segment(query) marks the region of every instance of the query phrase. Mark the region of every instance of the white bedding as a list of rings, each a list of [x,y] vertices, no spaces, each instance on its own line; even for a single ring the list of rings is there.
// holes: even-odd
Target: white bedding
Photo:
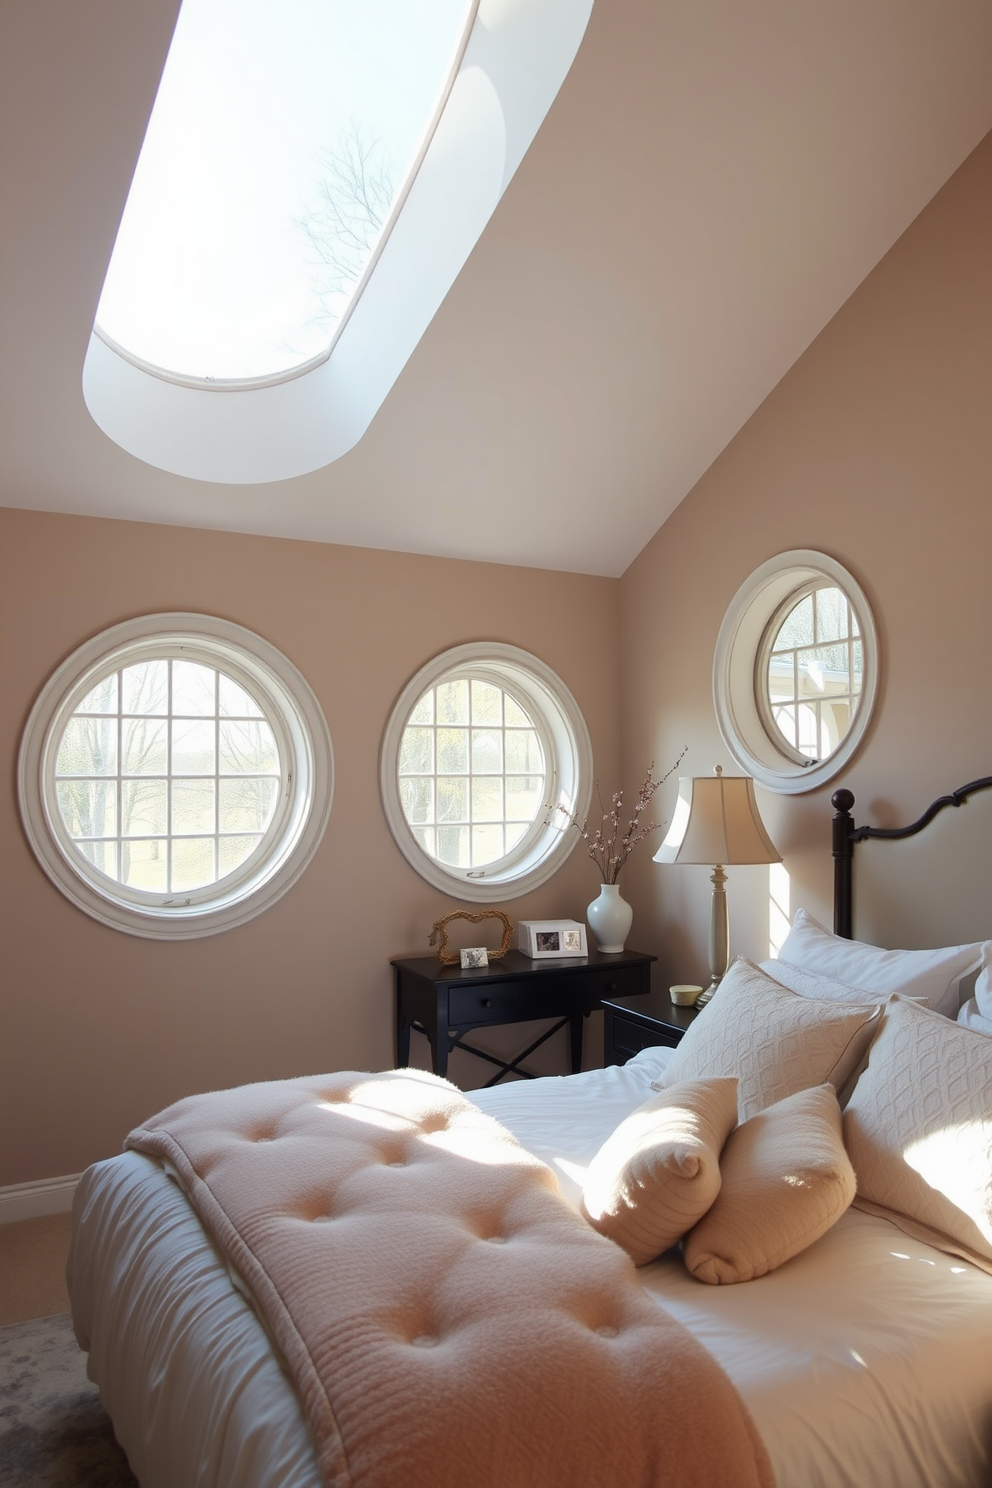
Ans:
[[[773,1274],[743,1285],[711,1288],[692,1279],[674,1254],[640,1271],[645,1285],[696,1333],[726,1370],[748,1405],[771,1456],[779,1488],[975,1488],[988,1484],[992,1459],[992,1277],[907,1237],[884,1220],[851,1210],[825,1238]],[[152,1160],[129,1153],[88,1170],[79,1189],[69,1281],[77,1330],[121,1441],[144,1488],[320,1488],[303,1415],[250,1306],[239,1293],[175,1184]],[[626,1065],[570,1077],[507,1084],[471,1096],[555,1169],[567,1197],[576,1198],[584,1166],[614,1127],[646,1097],[670,1050],[647,1050]]]

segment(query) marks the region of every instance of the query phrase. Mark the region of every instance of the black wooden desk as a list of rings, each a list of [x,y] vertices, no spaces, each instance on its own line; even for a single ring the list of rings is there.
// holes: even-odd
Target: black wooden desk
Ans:
[[[485,968],[469,969],[443,965],[434,957],[392,960],[395,976],[396,1066],[408,1065],[411,1028],[425,1034],[430,1042],[434,1072],[445,1076],[449,1052],[458,1046],[499,1067],[489,1085],[512,1073],[532,1078],[532,1074],[521,1067],[522,1061],[568,1022],[572,1072],[581,1070],[583,1019],[602,1004],[604,998],[646,992],[650,986],[650,966],[656,957],[627,951],[611,955],[594,952],[585,957],[536,961],[512,949],[504,958]],[[463,1041],[465,1034],[474,1029],[540,1019],[559,1020],[510,1063]]]

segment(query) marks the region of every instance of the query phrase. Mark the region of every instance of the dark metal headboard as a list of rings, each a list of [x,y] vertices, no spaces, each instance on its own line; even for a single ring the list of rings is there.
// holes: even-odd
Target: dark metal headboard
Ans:
[[[855,799],[852,792],[843,788],[836,791],[831,798],[836,813],[833,819],[834,897],[834,933],[845,938],[852,938],[853,907],[852,902],[853,850],[856,843],[870,839],[894,840],[908,838],[922,831],[942,809],[949,806],[958,807],[972,794],[992,787],[992,775],[975,780],[934,801],[917,821],[905,827],[885,829],[868,826],[855,827],[851,812]]]

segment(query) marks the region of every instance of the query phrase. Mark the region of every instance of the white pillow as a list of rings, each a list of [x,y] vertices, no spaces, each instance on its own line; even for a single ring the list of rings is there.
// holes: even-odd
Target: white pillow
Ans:
[[[861,1058],[878,1025],[881,1008],[873,1003],[853,1004],[814,1000],[793,993],[744,958],[736,958],[712,999],[689,1028],[654,1087],[661,1090],[683,1081],[737,1076],[740,1121],[796,1092],[828,1081],[840,1090]]]
[[[985,976],[992,961],[992,941],[928,950],[888,950],[833,935],[804,910],[799,909],[779,954],[781,960],[873,994],[898,994],[927,1000],[930,1009],[956,1018],[960,997],[960,980],[981,965]]]
[[[992,1020],[981,1013],[977,1000],[973,997],[965,1002],[959,1010],[957,1020],[958,1024],[987,1036],[992,1035]]]
[[[992,1040],[903,999],[894,998],[885,1010],[882,1028],[872,1047],[867,1070],[859,1080],[843,1118],[844,1141],[858,1177],[856,1206],[884,1215],[908,1233],[948,1252],[964,1255],[992,1273]]]
[[[888,1001],[890,993],[873,991],[864,988],[854,987],[790,962],[776,959],[770,959],[759,964],[760,969],[790,990],[803,997],[838,1002],[864,1003],[869,1002],[883,1003]]]
[[[983,959],[982,968],[975,984],[974,997],[979,1013],[984,1019],[992,1020],[992,957],[987,956]]]

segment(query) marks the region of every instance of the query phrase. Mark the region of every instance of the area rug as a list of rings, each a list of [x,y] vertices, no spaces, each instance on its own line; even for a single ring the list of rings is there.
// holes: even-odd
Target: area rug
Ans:
[[[86,1378],[86,1357],[76,1343],[68,1313],[0,1327],[0,1488],[137,1488],[137,1483],[117,1442],[95,1386]]]

